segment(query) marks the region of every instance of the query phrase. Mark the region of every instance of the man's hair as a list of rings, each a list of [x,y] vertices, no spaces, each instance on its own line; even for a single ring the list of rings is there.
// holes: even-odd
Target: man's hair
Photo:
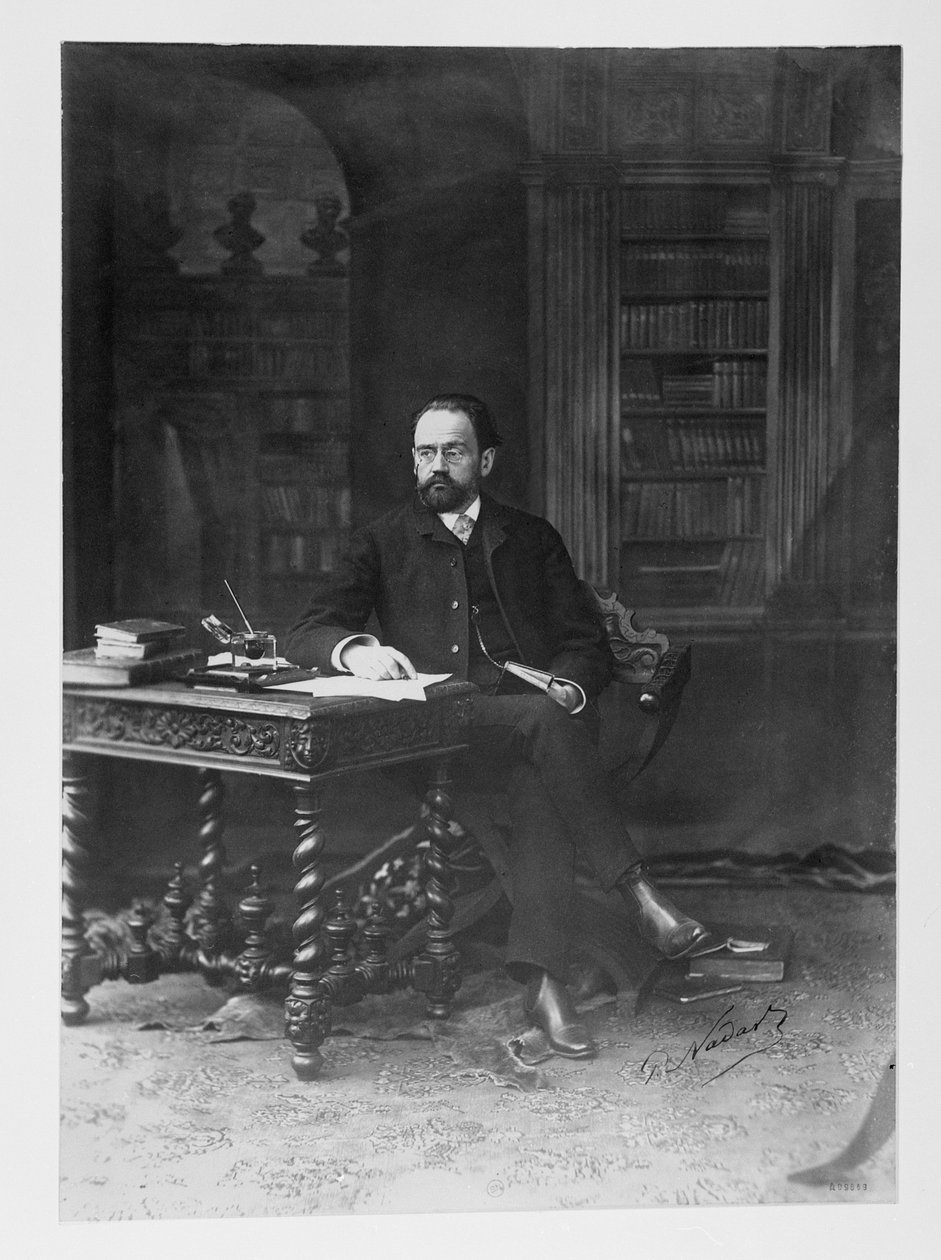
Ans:
[[[486,404],[474,396],[456,393],[437,395],[424,404],[412,417],[411,429],[413,441],[418,422],[426,413],[434,411],[455,411],[464,415],[472,426],[480,453],[487,449],[500,446],[503,440],[496,429]]]

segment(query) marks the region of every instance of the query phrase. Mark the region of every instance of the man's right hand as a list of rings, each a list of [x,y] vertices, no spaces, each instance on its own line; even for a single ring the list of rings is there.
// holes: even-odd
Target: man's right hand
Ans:
[[[411,662],[404,654],[389,646],[378,644],[372,645],[354,642],[349,644],[344,648],[340,658],[341,664],[355,676],[375,680],[416,679],[417,672]]]

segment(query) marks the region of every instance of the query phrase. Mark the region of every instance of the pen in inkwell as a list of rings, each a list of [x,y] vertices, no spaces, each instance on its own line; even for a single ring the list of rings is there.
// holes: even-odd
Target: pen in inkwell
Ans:
[[[255,633],[246,615],[232,589],[226,578],[224,583],[244,622],[249,633],[253,635]]]

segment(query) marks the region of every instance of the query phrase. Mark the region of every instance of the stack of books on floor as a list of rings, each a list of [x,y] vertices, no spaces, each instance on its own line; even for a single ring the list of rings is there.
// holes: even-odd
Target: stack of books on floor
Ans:
[[[736,992],[746,983],[776,983],[784,979],[793,941],[793,932],[789,927],[778,925],[745,927],[726,924],[706,924],[711,934],[696,955],[680,961],[663,963],[658,968],[651,984],[653,995],[682,1003],[695,1002]]]
[[[793,938],[791,929],[782,925],[744,927],[726,924],[708,924],[712,939],[706,941],[704,948],[686,961],[686,975],[691,978],[719,978],[729,980],[764,982],[774,982],[783,980]]]
[[[207,659],[206,651],[182,645],[186,627],[172,623],[147,619],[131,619],[96,625],[96,646],[65,653],[63,659],[63,683],[108,686],[128,686],[159,681],[184,674],[187,670],[204,665]]]

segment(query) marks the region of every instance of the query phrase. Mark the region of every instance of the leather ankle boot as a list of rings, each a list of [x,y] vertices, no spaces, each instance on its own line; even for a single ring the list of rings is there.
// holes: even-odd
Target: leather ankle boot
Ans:
[[[678,959],[691,955],[709,936],[707,929],[684,913],[646,877],[644,866],[630,868],[618,883],[618,888],[629,908],[637,913],[640,933],[668,959]]]
[[[571,1058],[586,1058],[595,1056],[596,1048],[586,1028],[579,1020],[570,996],[564,985],[543,970],[528,982],[524,1009],[526,1016],[546,1034],[550,1048],[559,1055]]]

